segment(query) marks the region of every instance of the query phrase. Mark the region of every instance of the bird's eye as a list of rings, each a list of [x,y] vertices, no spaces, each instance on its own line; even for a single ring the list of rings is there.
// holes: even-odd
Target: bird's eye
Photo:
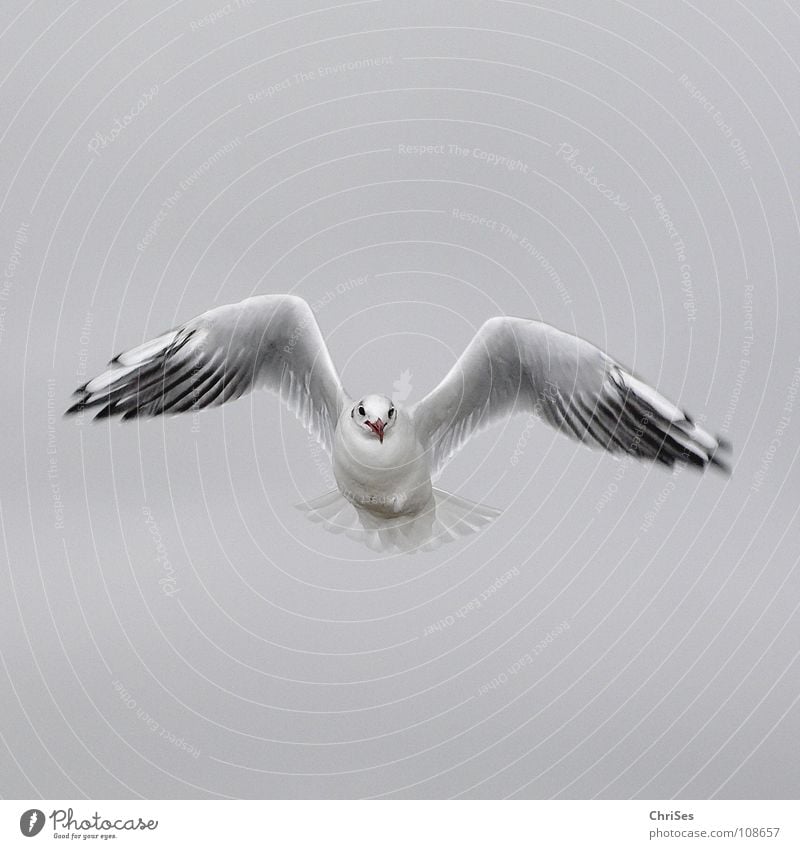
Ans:
[[[394,408],[390,408],[388,412],[388,416],[390,419],[393,417],[395,410],[394,412]]]
[[[361,416],[364,416],[365,414],[365,410],[362,404],[360,407],[359,405],[358,411]]]

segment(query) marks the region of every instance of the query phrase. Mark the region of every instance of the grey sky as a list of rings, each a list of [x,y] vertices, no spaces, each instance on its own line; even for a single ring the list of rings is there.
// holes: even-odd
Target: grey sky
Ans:
[[[520,3],[182,3],[169,6],[149,0],[108,11],[54,2],[45,11],[10,2],[2,11],[0,179],[0,350],[3,360],[0,611],[0,793],[6,797],[673,797],[796,797],[798,793],[798,493],[799,347],[796,78],[800,20],[780,2],[713,5],[569,1],[551,9]],[[71,392],[116,353],[217,304],[287,290],[318,304],[318,319],[349,392],[402,392],[411,404],[438,382],[485,318],[501,313],[542,319],[592,340],[734,444],[734,475],[670,473],[597,454],[522,416],[475,439],[449,466],[439,485],[505,511],[483,534],[433,553],[384,559],[310,524],[292,505],[333,487],[326,461],[271,395],[258,395],[201,415],[122,426],[61,419]]]

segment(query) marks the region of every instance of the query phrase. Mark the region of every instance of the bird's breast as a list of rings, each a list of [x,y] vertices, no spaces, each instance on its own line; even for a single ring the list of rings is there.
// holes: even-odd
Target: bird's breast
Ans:
[[[333,469],[340,491],[353,505],[379,515],[392,516],[419,512],[429,504],[433,494],[426,455],[412,434],[388,433],[382,444],[377,438],[363,438],[360,433],[348,434],[340,428],[334,440],[333,455]]]

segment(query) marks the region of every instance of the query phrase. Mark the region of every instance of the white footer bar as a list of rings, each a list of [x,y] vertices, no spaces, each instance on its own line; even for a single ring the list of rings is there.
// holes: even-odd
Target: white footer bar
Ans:
[[[138,847],[321,847],[335,849],[424,849],[442,847],[493,849],[584,847],[703,847],[778,848],[800,846],[800,803],[793,801],[223,801],[155,800],[53,801],[0,801],[0,847],[86,843]]]

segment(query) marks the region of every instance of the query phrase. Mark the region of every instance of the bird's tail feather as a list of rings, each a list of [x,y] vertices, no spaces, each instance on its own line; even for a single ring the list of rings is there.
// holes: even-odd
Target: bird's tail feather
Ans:
[[[321,524],[328,531],[346,536],[363,543],[376,552],[391,553],[435,550],[443,544],[476,532],[501,514],[498,510],[434,488],[432,505],[417,515],[382,518],[352,504],[336,489],[319,497],[297,505],[314,522]]]

